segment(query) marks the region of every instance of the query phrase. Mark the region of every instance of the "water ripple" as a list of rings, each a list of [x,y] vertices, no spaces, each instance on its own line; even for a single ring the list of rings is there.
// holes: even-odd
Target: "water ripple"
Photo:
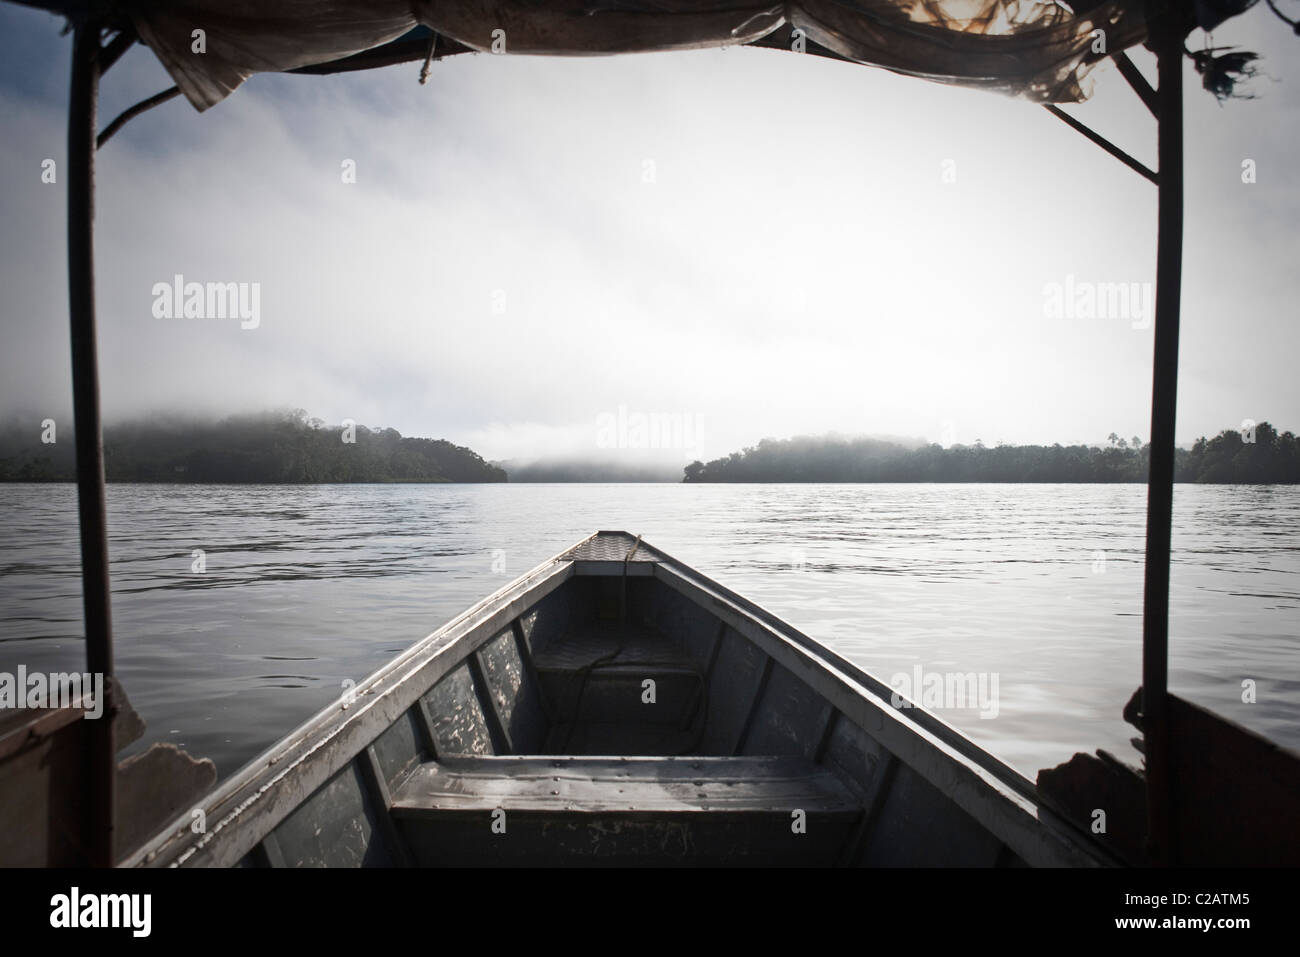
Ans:
[[[944,485],[278,486],[112,486],[108,493],[117,661],[124,686],[148,729],[132,751],[178,736],[228,774],[393,656],[487,594],[597,528],[626,528],[774,612],[885,680],[919,665],[927,670],[994,673],[1000,676],[1000,714],[989,721],[968,710],[942,716],[1026,774],[1100,747],[1135,758],[1119,711],[1139,682],[1146,491],[1142,486]],[[1176,692],[1293,748],[1300,747],[1300,488],[1177,487],[1171,586],[1171,685]],[[63,670],[81,667],[81,600],[74,488],[66,485],[2,485],[0,489],[0,669]],[[265,674],[266,662],[294,662],[295,674]]]

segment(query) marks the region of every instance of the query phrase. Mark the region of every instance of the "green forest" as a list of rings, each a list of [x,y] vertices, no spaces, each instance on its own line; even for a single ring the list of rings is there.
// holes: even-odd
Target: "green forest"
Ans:
[[[505,471],[484,461],[476,452],[444,440],[404,437],[394,429],[329,426],[299,410],[211,419],[162,418],[107,426],[104,435],[106,478],[111,482],[210,483],[279,483],[505,482]],[[75,477],[75,444],[71,428],[51,430],[37,422],[12,423],[0,432],[0,481],[72,481]]]
[[[1149,447],[1135,438],[1128,441],[1112,433],[1105,448],[1080,445],[960,445],[944,448],[936,444],[910,446],[878,439],[855,439],[830,436],[764,440],[757,445],[707,463],[696,461],[685,467],[684,482],[858,482],[1126,483],[1147,481]],[[1227,429],[1211,439],[1199,438],[1190,449],[1177,449],[1175,478],[1177,482],[1227,484],[1294,484],[1300,481],[1300,444],[1291,432],[1280,433],[1266,421],[1255,427],[1253,434]]]

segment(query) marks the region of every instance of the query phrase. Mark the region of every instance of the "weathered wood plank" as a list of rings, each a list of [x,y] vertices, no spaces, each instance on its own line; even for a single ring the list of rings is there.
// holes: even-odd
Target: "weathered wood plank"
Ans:
[[[428,695],[418,698],[414,706],[415,720],[420,733],[420,739],[429,758],[436,760],[440,754],[436,736],[434,719],[429,706]]]
[[[1167,695],[1172,792],[1172,862],[1179,866],[1255,866],[1296,867],[1300,862],[1300,755],[1175,695]]]
[[[80,842],[79,824],[87,791],[84,762],[85,740],[95,722],[110,719],[89,717],[82,698],[65,707],[17,710],[0,714],[0,862],[0,866],[72,866],[86,863],[86,853]],[[117,816],[114,835],[116,856],[120,859],[179,814],[187,815],[216,782],[216,768],[210,760],[195,758],[173,744],[156,743],[147,750],[120,762],[117,769]],[[119,683],[109,678],[117,708],[115,738],[119,750],[138,739],[146,727]]]
[[[752,696],[746,716],[731,750],[732,755],[738,755],[742,753],[747,739],[758,715],[762,701],[772,674],[774,663],[770,656],[764,657],[757,687]]]
[[[611,811],[675,811],[707,813],[716,810],[792,811],[858,811],[859,803],[835,774],[804,759],[787,757],[680,757],[601,758],[492,756],[476,758],[453,758],[421,766],[393,795],[393,814],[413,817],[432,810],[491,810],[495,808],[568,811],[583,814]]]
[[[860,803],[836,775],[803,759],[762,757],[606,758],[489,757],[454,759],[449,766],[424,766],[394,796],[393,816],[422,864],[548,866],[604,864],[743,864],[827,866],[834,863],[860,814]]]
[[[722,623],[704,608],[655,579],[632,579],[628,585],[629,601],[629,616],[632,621],[646,623],[658,633],[666,636],[688,656],[697,670],[706,670],[717,643]]]
[[[862,795],[863,807],[860,818],[849,840],[844,846],[839,862],[840,866],[852,866],[862,860],[864,844],[877,815],[892,784],[893,777],[899,765],[898,759],[886,752],[881,758],[878,770],[872,775],[868,788]]]
[[[1172,784],[1169,863],[1176,866],[1220,867],[1247,866],[1293,867],[1300,863],[1300,821],[1295,813],[1300,796],[1300,756],[1249,730],[1174,695],[1166,695],[1170,773]],[[1055,768],[1038,771],[1038,790],[1081,829],[1091,829],[1098,810],[1106,812],[1106,830],[1096,838],[1133,865],[1151,864],[1147,841],[1147,791],[1143,773],[1102,750],[1095,756],[1080,753]],[[1140,729],[1144,727],[1140,688],[1125,708],[1123,715]]]
[[[404,713],[365,750],[374,755],[382,779],[386,787],[395,786],[421,762],[432,757],[425,750],[417,723],[418,709],[413,707]]]
[[[657,726],[666,734],[690,729],[699,708],[704,679],[694,656],[686,648],[656,630],[639,623],[596,621],[576,628],[550,642],[534,659],[547,713],[554,716],[555,728],[565,728],[564,734],[552,734],[547,744],[549,752],[584,754],[679,753],[675,751],[592,751],[577,743],[583,738],[582,725],[625,725],[633,738],[644,739],[638,732],[649,726]],[[654,682],[653,701],[648,700],[644,683],[648,679]],[[694,743],[694,736],[686,737],[687,746]]]
[[[900,764],[887,778],[883,800],[870,823],[857,863],[867,866],[903,867],[988,867],[995,859],[1002,842],[912,769]]]
[[[362,752],[358,759],[360,772],[370,803],[373,807],[379,828],[394,863],[402,867],[410,867],[414,864],[411,854],[389,812],[392,802],[392,795],[375,745],[371,745]]]
[[[285,860],[284,855],[275,836],[274,832],[268,834],[257,846],[252,853],[260,853],[263,859],[264,866],[271,868],[282,869],[289,866]]]
[[[762,681],[766,658],[758,647],[731,629],[727,629],[711,672],[708,690],[708,708],[700,750],[702,754],[727,755],[734,753]]]
[[[756,704],[753,722],[743,742],[743,752],[749,754],[792,755],[814,758],[825,734],[833,709],[827,700],[813,691],[809,685],[797,678],[787,668],[773,664]]]
[[[197,759],[171,743],[154,743],[149,749],[122,761],[118,769],[118,811],[115,835],[117,856],[124,856],[156,832],[158,828],[178,814],[189,815],[218,779],[215,764],[209,759]]]

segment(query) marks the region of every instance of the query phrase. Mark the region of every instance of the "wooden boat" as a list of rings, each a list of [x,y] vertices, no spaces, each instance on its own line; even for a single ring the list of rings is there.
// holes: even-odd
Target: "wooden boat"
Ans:
[[[892,689],[740,596],[625,532],[599,532],[529,572],[424,639],[281,741],[132,854],[125,863],[148,866],[331,866],[652,864],[805,865],[1095,865],[1114,861],[1085,834],[1038,803],[1033,785],[928,712],[891,705]]]
[[[808,821],[833,823],[832,799],[851,803],[854,822],[835,859],[844,862],[1102,863],[1094,836],[1127,863],[1145,865],[1288,864],[1300,863],[1299,756],[1169,693],[1169,596],[1183,220],[1183,61],[1192,29],[1211,30],[1250,4],[1109,4],[1105,49],[1096,46],[1098,10],[1041,6],[1053,29],[1004,32],[1025,13],[1005,0],[996,31],[975,31],[936,8],[923,28],[885,2],[825,5],[685,11],[647,1],[604,11],[514,0],[466,12],[460,4],[431,5],[378,18],[361,2],[314,21],[269,0],[239,16],[204,16],[215,54],[190,57],[194,21],[158,4],[18,0],[66,16],[73,31],[66,159],[68,284],[87,675],[103,675],[111,721],[85,721],[77,708],[0,721],[0,817],[12,824],[0,838],[0,862],[112,865],[152,827],[145,812],[169,815],[216,770],[159,745],[119,766],[116,753],[140,730],[114,672],[94,278],[95,156],[130,120],[182,94],[200,111],[214,105],[256,72],[332,74],[424,61],[477,52],[503,52],[507,20],[511,52],[572,56],[742,45],[794,51],[972,86],[1019,91],[1158,187],[1158,228],[1141,685],[1124,714],[1141,732],[1142,772],[1100,752],[1039,773],[1038,789],[920,709],[889,708],[882,684],[740,598],[650,548],[610,558],[628,536],[597,536],[471,610],[366,682],[355,703],[325,712],[128,859],[134,863],[291,863],[645,859],[632,837],[664,836],[659,856],[685,860],[825,860],[811,838],[794,851],[756,823],[802,801]],[[1083,72],[1108,58],[1157,122],[1157,169],[1151,169],[1056,105],[1080,97]],[[138,40],[153,49],[178,84],[137,103],[99,129],[100,80]],[[474,817],[492,802],[514,808],[515,838],[533,827],[542,851],[532,859],[523,840],[483,844]],[[617,691],[631,668],[667,681],[653,711],[633,710]],[[696,688],[673,736],[652,721],[684,684]],[[1155,87],[1124,52],[1142,43],[1156,55]],[[560,749],[550,788],[543,790],[537,747]],[[591,750],[600,747],[636,770],[631,788]],[[1111,808],[1106,836],[1090,834],[1098,808]],[[1071,823],[1064,825],[1039,804],[1045,793]],[[196,0],[186,6],[195,16],[222,3]],[[669,834],[691,842],[670,854]],[[586,834],[590,847],[559,837]]]

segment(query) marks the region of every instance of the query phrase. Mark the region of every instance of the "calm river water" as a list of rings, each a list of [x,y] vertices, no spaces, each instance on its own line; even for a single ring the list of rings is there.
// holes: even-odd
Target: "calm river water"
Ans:
[[[626,529],[772,611],[885,680],[920,666],[927,672],[983,672],[998,675],[998,714],[984,719],[976,709],[944,711],[942,717],[1027,775],[1099,746],[1136,761],[1120,709],[1139,683],[1145,487],[1132,485],[908,485],[701,485],[111,486],[108,494],[118,672],[148,731],[130,751],[167,740],[215,760],[223,778],[339,695],[344,679],[358,680],[480,598],[596,529]],[[1171,690],[1294,749],[1300,747],[1300,487],[1181,486],[1176,489],[1171,637]],[[74,488],[70,485],[0,485],[0,671],[84,668]],[[191,571],[196,548],[206,553],[206,572]],[[1242,702],[1245,680],[1256,682],[1256,702]]]

